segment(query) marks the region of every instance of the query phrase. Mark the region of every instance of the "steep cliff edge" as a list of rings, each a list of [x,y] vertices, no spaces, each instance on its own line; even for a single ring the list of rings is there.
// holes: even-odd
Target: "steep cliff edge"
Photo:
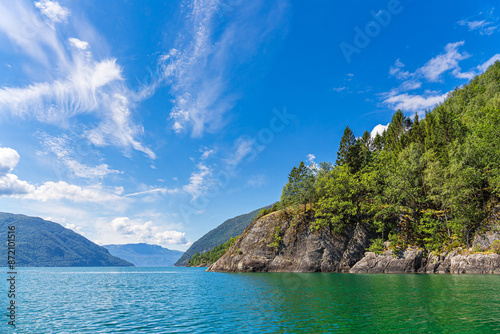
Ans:
[[[253,221],[222,257],[206,270],[211,271],[238,272],[348,272],[351,267],[363,257],[371,236],[367,229],[360,224],[353,226],[342,235],[333,234],[328,228],[317,231],[311,231],[311,222],[314,216],[311,212],[292,217],[281,212],[275,212]]]

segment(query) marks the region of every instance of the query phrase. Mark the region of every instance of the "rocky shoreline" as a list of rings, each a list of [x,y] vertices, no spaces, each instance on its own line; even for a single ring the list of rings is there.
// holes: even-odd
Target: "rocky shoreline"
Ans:
[[[500,274],[500,255],[486,252],[466,254],[470,252],[459,248],[444,254],[426,254],[425,250],[409,249],[395,256],[388,249],[382,255],[366,251],[375,235],[361,224],[354,225],[342,235],[336,235],[327,228],[317,231],[312,231],[310,226],[313,216],[307,214],[293,217],[282,212],[275,212],[252,222],[242,234],[221,258],[208,267],[207,271],[226,272],[331,272],[354,273],[412,273],[463,274]],[[483,250],[488,249],[494,241],[500,239],[497,226],[476,236],[473,244]]]
[[[408,250],[399,256],[393,256],[390,251],[382,255],[378,255],[372,252],[367,252],[364,257],[353,266],[349,271],[351,273],[401,273],[456,274],[500,274],[500,255],[488,253],[480,254],[460,254],[460,250],[455,250],[447,254],[431,254],[426,257],[422,250]]]

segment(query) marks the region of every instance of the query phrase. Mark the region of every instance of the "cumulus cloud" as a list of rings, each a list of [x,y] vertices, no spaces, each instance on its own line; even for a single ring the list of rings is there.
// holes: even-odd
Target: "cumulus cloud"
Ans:
[[[164,246],[171,245],[181,245],[187,243],[184,232],[162,230],[158,227],[154,225],[152,221],[143,222],[139,220],[133,220],[126,217],[120,217],[112,220],[111,225],[113,231],[121,236],[122,240],[128,243],[137,242],[160,245]]]
[[[98,203],[118,200],[122,198],[111,191],[106,190],[100,185],[83,187],[75,185],[69,184],[63,181],[56,182],[48,181],[39,186],[32,185],[26,181],[20,180],[16,175],[11,173],[19,161],[20,157],[16,150],[9,148],[0,148],[0,196],[7,196],[40,201],[57,200],[66,199],[75,202],[94,202]]]
[[[8,196],[22,194],[26,194],[34,190],[34,187],[28,183],[24,181],[19,180],[17,176],[10,173],[17,165],[19,161],[20,157],[18,153],[14,150],[10,148],[2,147],[0,149],[0,196]]]
[[[370,134],[371,138],[373,139],[375,138],[377,134],[382,135],[384,131],[388,130],[389,124],[386,125],[378,124],[372,130]]]
[[[13,174],[5,174],[0,176],[0,196],[10,196],[27,195],[31,193],[35,190],[35,187],[25,181],[19,180],[17,176]]]
[[[0,175],[4,175],[7,173],[12,171],[17,165],[19,161],[20,157],[18,153],[14,150],[10,148],[4,147],[0,147]]]

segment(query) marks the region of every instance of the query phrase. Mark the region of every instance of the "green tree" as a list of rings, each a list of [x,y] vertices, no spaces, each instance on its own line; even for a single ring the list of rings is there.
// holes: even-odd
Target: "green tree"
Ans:
[[[293,167],[288,177],[288,183],[284,186],[281,197],[281,202],[284,207],[293,206],[301,204],[313,203],[315,199],[314,183],[315,179],[310,167],[309,168],[301,161],[298,167]]]
[[[348,166],[351,172],[355,173],[361,168],[362,162],[361,150],[362,144],[359,140],[358,142],[351,129],[347,126],[345,130],[341,139],[337,155],[336,166]]]

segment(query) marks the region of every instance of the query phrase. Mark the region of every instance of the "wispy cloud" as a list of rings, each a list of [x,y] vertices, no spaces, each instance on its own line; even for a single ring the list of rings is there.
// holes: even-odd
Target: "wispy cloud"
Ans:
[[[107,164],[99,164],[95,166],[91,166],[81,163],[76,157],[80,159],[89,158],[86,156],[82,156],[81,152],[75,152],[72,144],[71,146],[69,136],[64,134],[58,137],[49,135],[44,132],[40,133],[41,142],[47,150],[55,155],[60,163],[62,163],[69,171],[73,176],[82,178],[93,179],[100,179],[110,174],[117,174],[121,173],[120,171],[111,169]]]
[[[459,66],[459,62],[470,57],[470,55],[466,52],[459,52],[458,48],[464,45],[464,41],[454,43],[450,43],[445,46],[445,52],[431,59],[422,67],[416,72],[420,74],[428,80],[432,82],[438,81],[442,73],[452,70],[454,75],[459,74],[461,70]]]
[[[482,73],[497,60],[500,59],[500,54],[494,56],[482,64],[467,71],[463,72],[460,66],[460,62],[471,57],[467,52],[460,52],[458,49],[464,45],[464,41],[454,43],[450,43],[445,46],[444,52],[432,58],[421,67],[413,72],[405,70],[405,66],[401,60],[397,59],[395,63],[389,70],[389,75],[403,82],[388,92],[380,94],[383,104],[395,110],[399,109],[409,112],[420,112],[424,110],[429,109],[443,102],[447,98],[447,93],[443,93],[439,91],[426,90],[421,94],[411,94],[408,92],[422,88],[423,82],[433,83],[439,82],[444,74],[447,73],[458,79],[465,79],[469,80]]]
[[[183,186],[183,190],[191,195],[193,200],[197,198],[203,194],[207,190],[210,183],[210,177],[212,174],[213,170],[204,164],[203,163],[199,163],[196,170],[192,173],[189,179],[189,183]]]
[[[499,26],[497,25],[498,19],[494,15],[494,7],[492,9],[486,12],[482,12],[472,18],[463,19],[457,22],[460,26],[464,26],[468,28],[469,31],[474,31],[478,32],[482,35],[491,35],[498,30]]]
[[[288,7],[288,0],[281,0],[271,3],[260,0],[249,2],[237,2],[231,7],[232,15],[224,16],[227,7],[225,2],[217,0],[184,1],[186,27],[185,31],[170,50],[160,57],[159,62],[163,82],[170,85],[174,105],[170,113],[173,131],[180,132],[191,130],[192,136],[201,136],[206,130],[215,131],[224,124],[223,115],[233,107],[238,95],[229,93],[229,84],[233,78],[232,69],[239,66],[257,53],[257,46],[264,44],[273,36],[272,32],[282,27],[284,17]],[[222,16],[225,22],[220,21]],[[152,88],[147,86],[148,91]]]
[[[233,168],[238,165],[254,151],[255,140],[249,138],[241,137],[236,140],[234,144],[233,153],[230,154],[229,158],[225,159],[225,162]]]
[[[43,66],[51,79],[43,82],[37,81],[23,87],[0,86],[0,114],[35,119],[40,122],[63,126],[67,126],[69,120],[79,115],[90,113],[102,121],[95,129],[88,132],[88,138],[96,145],[115,145],[120,147],[127,153],[129,148],[142,152],[152,159],[157,156],[137,139],[142,133],[142,127],[134,123],[130,109],[130,97],[133,93],[129,92],[123,83],[122,69],[114,58],[94,59],[90,50],[90,43],[73,37],[67,41],[61,39],[58,29],[53,24],[67,19],[70,11],[53,1],[40,1],[35,4],[44,16],[48,17],[50,22],[43,21],[33,5],[23,1],[6,4],[0,2],[0,11],[2,15],[0,22],[0,33],[6,36],[24,53]]]
[[[143,191],[137,192],[125,195],[127,197],[139,196],[143,195],[158,194],[164,194],[162,195],[169,194],[174,194],[179,192],[179,189],[175,188],[174,189],[162,188],[152,188],[154,189],[150,189]]]
[[[407,112],[411,112],[420,111],[431,108],[443,102],[448,94],[440,94],[437,92],[433,92],[429,91],[422,95],[412,95],[405,93],[387,97],[383,102],[390,107],[395,110],[401,109]]]

